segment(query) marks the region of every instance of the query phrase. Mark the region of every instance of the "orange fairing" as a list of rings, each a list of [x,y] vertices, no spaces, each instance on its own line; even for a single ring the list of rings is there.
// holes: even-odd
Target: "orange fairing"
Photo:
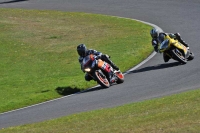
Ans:
[[[105,62],[100,59],[98,59],[98,67],[101,68],[103,67],[104,63]]]
[[[107,72],[110,72],[111,71],[110,66],[109,64],[105,62],[100,59],[98,61],[98,67],[102,69]]]

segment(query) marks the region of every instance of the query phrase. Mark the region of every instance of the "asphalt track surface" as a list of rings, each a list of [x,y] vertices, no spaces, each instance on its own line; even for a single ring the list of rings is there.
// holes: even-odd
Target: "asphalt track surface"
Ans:
[[[0,8],[13,8],[57,10],[75,12],[84,12],[102,14],[136,19],[155,24],[162,28],[166,32],[170,32],[172,33],[179,32],[184,40],[189,43],[191,49],[195,55],[195,59],[189,62],[185,65],[180,65],[172,60],[167,63],[163,62],[162,55],[158,54],[142,65],[135,70],[131,70],[125,77],[125,82],[122,84],[113,86],[108,89],[102,89],[98,87],[90,91],[73,95],[44,103],[21,109],[5,113],[0,114],[0,128],[3,128],[42,121],[59,117],[66,116],[71,114],[104,108],[109,108],[129,103],[150,99],[194,89],[200,88],[200,61],[199,57],[200,45],[199,41],[200,29],[200,0],[169,0],[165,1],[159,0],[87,0],[9,0],[0,0]],[[151,45],[150,41],[148,45]]]

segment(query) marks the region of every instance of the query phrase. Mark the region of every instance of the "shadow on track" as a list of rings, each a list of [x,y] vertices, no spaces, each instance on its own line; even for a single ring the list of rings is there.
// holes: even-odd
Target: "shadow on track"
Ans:
[[[14,0],[10,1],[0,2],[0,4],[6,4],[19,2],[27,1],[29,0]]]
[[[98,87],[91,88],[87,90],[82,89],[80,88],[74,87],[76,88],[68,87],[58,87],[55,89],[58,94],[65,96],[77,93],[82,93],[94,91],[100,90],[105,88],[101,87],[102,86],[96,86]]]
[[[59,94],[63,96],[65,96],[77,93],[84,93],[89,92],[96,91],[104,89],[107,89],[100,86],[94,87],[87,90],[85,90],[81,88],[73,87],[75,88],[71,87],[67,86],[68,87],[58,87],[55,89],[57,92]],[[178,66],[183,64],[179,63],[180,62],[171,62],[173,63],[169,63],[159,64],[154,66],[150,66],[135,70],[129,72],[128,74],[135,73],[143,72],[148,71],[160,69],[164,69],[166,68]]]
[[[150,66],[135,70],[129,72],[129,74],[134,73],[136,73],[148,71],[160,69],[163,69],[177,66],[182,65],[181,63],[177,62],[173,62],[171,63],[159,64],[154,66]]]
[[[69,87],[58,87],[55,89],[57,92],[59,94],[64,96],[76,93],[81,91],[83,89],[79,88],[75,88],[77,87],[73,88],[68,86]]]

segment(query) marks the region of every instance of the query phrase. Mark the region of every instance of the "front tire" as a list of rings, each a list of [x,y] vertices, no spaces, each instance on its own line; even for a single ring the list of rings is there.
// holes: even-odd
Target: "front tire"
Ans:
[[[95,71],[93,75],[97,82],[99,84],[103,87],[105,88],[109,88],[110,86],[110,84],[108,80],[104,74],[99,70],[98,70],[96,71]]]
[[[172,55],[174,59],[180,62],[181,63],[186,64],[187,62],[187,61],[185,57],[182,52],[178,49],[173,49],[171,52]]]

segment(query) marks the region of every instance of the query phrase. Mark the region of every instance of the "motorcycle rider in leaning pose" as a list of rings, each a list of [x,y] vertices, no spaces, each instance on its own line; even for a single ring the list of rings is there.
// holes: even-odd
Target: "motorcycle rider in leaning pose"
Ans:
[[[112,68],[118,71],[120,71],[118,67],[111,61],[108,55],[102,54],[102,53],[92,49],[87,49],[86,45],[84,44],[79,44],[77,47],[77,51],[79,55],[79,59],[78,59],[81,66],[83,65],[81,65],[84,58],[85,57],[88,55],[93,54],[99,59],[100,59],[111,65]],[[113,72],[102,67],[103,71],[105,69],[106,72],[108,72],[111,84],[114,81]],[[86,73],[85,78],[86,81],[89,81],[93,79],[91,76]],[[81,69],[82,71],[82,66]]]
[[[189,49],[189,45],[183,41],[179,33],[174,33],[176,34],[170,33],[159,32],[159,30],[155,28],[153,28],[152,30],[151,28],[150,34],[152,38],[152,46],[153,46],[155,51],[158,52],[159,52],[158,48],[159,44],[160,44],[164,41],[164,37],[167,35],[169,35],[169,37],[179,41],[181,43]],[[163,54],[163,58],[165,62],[168,62],[170,58],[171,57],[167,56],[164,52]]]

